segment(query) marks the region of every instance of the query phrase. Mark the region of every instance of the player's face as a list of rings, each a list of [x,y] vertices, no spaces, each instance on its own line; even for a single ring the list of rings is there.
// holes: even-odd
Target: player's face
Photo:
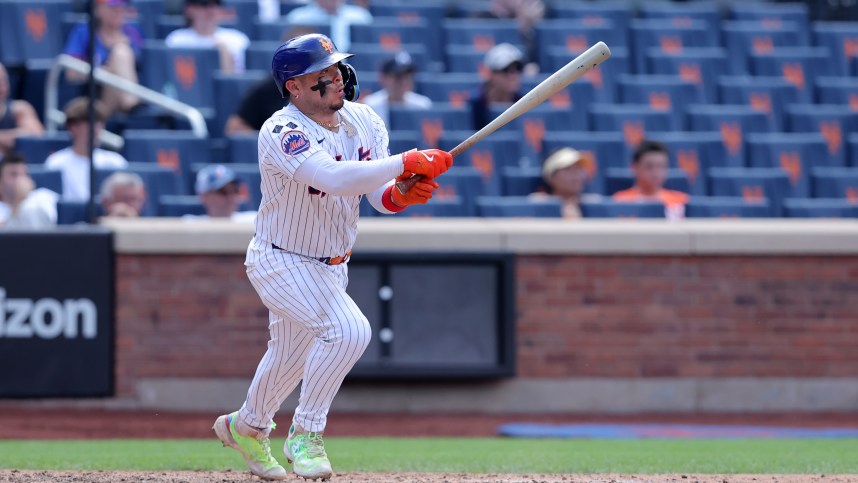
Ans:
[[[633,165],[636,181],[639,186],[647,190],[657,190],[662,188],[667,178],[668,161],[668,157],[665,153],[659,152],[648,152],[641,157],[636,165]]]
[[[311,111],[326,111],[333,112],[342,108],[344,104],[344,84],[341,72],[336,63],[321,71],[297,77],[296,80],[300,87],[300,97],[304,99],[306,104]],[[320,95],[321,90],[311,90],[320,83],[325,83],[328,81],[332,82],[326,85],[323,96]]]

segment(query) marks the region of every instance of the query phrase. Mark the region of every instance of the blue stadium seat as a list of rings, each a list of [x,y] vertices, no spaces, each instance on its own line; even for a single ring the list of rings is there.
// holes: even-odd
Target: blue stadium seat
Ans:
[[[181,217],[185,215],[206,215],[206,210],[199,197],[195,195],[163,195],[158,198],[158,212],[159,216],[168,217]]]
[[[133,7],[136,12],[136,16],[134,19],[140,26],[144,38],[153,39],[158,38],[158,20],[165,12],[164,0],[134,0]]]
[[[656,50],[651,50],[648,55],[649,74],[665,76],[675,76],[694,85],[703,94],[702,101],[708,103],[715,103],[717,99],[717,78],[727,70],[727,54],[723,48],[688,48],[680,52],[669,55],[665,55]]]
[[[495,197],[485,196],[477,199],[477,205],[480,216],[485,217],[517,217],[540,218],[562,218],[562,204],[559,198],[552,197],[540,198],[532,198],[525,196],[511,196]]]
[[[853,167],[858,167],[858,133],[848,134],[847,140],[849,152],[849,165]]]
[[[797,197],[807,197],[811,196],[810,168],[816,166],[845,166],[845,159],[831,155],[826,148],[826,140],[818,133],[767,133],[765,134],[748,134],[747,139],[748,159],[750,167],[780,168],[788,175],[793,188],[793,194]]]
[[[516,133],[520,140],[518,152],[521,158],[527,158],[526,165],[539,165],[545,154],[543,143],[545,135],[549,132],[564,132],[570,130],[585,130],[580,121],[576,121],[576,117],[570,108],[554,107],[549,102],[535,107],[499,129],[498,132],[505,132]],[[491,107],[489,116],[494,119],[504,111],[506,107]]]
[[[673,25],[680,26],[688,25],[695,21],[701,22],[710,30],[717,30],[720,21],[721,13],[719,5],[714,2],[685,3],[673,2],[666,3],[656,2],[648,2],[640,4],[639,14],[642,18],[649,19],[669,20]]]
[[[71,137],[67,131],[59,131],[53,134],[44,134],[40,136],[19,136],[15,138],[15,150],[22,154],[30,165],[34,165],[43,164],[49,155],[64,148],[71,146]]]
[[[858,218],[858,203],[849,200],[841,199],[800,199],[788,199],[784,201],[784,216],[791,218]]]
[[[133,130],[129,130],[124,133],[125,143],[123,154],[129,162],[153,163],[171,170],[180,176],[182,186],[189,191],[193,183],[191,168],[191,163],[202,163],[206,164],[210,162],[209,140],[195,137],[188,131]]]
[[[598,2],[570,0],[565,0],[561,2],[550,2],[549,6],[550,18],[559,19],[568,19],[580,21],[583,25],[594,26],[604,26],[610,23],[621,37],[616,46],[628,47],[628,28],[634,12],[630,4],[626,1],[603,0]],[[613,50],[614,44],[609,44]]]
[[[416,91],[428,97],[434,102],[448,103],[456,107],[466,107],[469,99],[476,94],[482,82],[478,74],[474,73],[427,73],[417,73],[415,77]]]
[[[33,60],[42,60],[53,59],[62,52],[65,40],[61,27],[63,15],[69,8],[69,2],[61,0],[32,0],[28,1],[11,1],[0,2],[0,61],[7,66],[19,66]]]
[[[811,189],[813,198],[838,198],[847,199],[858,204],[858,168],[852,167],[848,168],[840,167],[816,167],[811,169]]]
[[[768,27],[774,27],[785,24],[791,23],[800,27],[800,43],[805,46],[808,42],[808,32],[809,18],[807,5],[801,2],[787,3],[759,2],[734,2],[729,6],[731,19],[745,21],[752,21]]]
[[[395,54],[388,51],[380,50],[376,44],[352,43],[348,53],[354,54],[354,57],[350,57],[346,62],[353,66],[358,72],[362,72],[371,73],[373,78],[377,77],[383,63]],[[410,54],[414,62],[419,69],[423,71],[428,71],[427,67],[430,65],[426,47],[421,44],[403,44],[400,49]],[[367,76],[360,76],[359,79],[362,85],[363,80]]]
[[[522,158],[518,154],[518,146],[520,142],[517,133],[503,132],[496,132],[458,156],[455,161],[456,166],[468,166],[477,170],[482,175],[484,195],[500,195],[502,191],[502,182],[500,174],[501,170],[506,167],[517,167],[522,165]],[[439,141],[441,149],[449,151],[471,135],[472,131],[452,131],[444,133]]]
[[[850,77],[819,77],[816,81],[817,94],[816,98],[820,104],[847,105],[854,111],[858,112],[858,79]]]
[[[375,1],[371,2],[369,8],[375,19],[394,18],[402,25],[407,25],[422,22],[434,27],[427,30],[428,35],[421,44],[426,45],[426,50],[436,53],[443,53],[444,42],[443,31],[436,26],[441,26],[446,14],[444,5],[435,2],[410,0],[406,2],[395,2]],[[441,57],[437,55],[431,55],[430,59],[439,64],[430,70],[441,70]],[[422,70],[427,70],[428,66],[424,66]]]
[[[254,28],[256,35],[255,40],[261,42],[269,42],[281,44],[297,34],[311,33],[320,33],[330,37],[331,33],[331,28],[329,24],[298,25],[294,25],[286,21],[283,11],[288,4],[281,4],[281,17],[277,20],[273,22],[262,22],[258,20],[254,20]],[[252,41],[251,46],[256,43]]]
[[[421,132],[421,147],[437,147],[439,139],[445,131],[464,130],[474,129],[470,110],[466,108],[456,108],[448,104],[433,104],[432,110],[418,110],[396,107],[390,108],[390,124],[389,128],[397,130],[415,130]]]
[[[389,132],[389,142],[388,146],[391,154],[395,154],[405,152],[409,150],[421,147],[421,135],[419,130],[393,130]]]
[[[631,43],[633,47],[634,73],[646,73],[646,57],[651,49],[658,49],[666,55],[679,52],[686,48],[693,47],[717,47],[719,44],[717,36],[717,30],[708,30],[704,22],[693,20],[681,26],[674,25],[670,20],[632,20],[631,25]]]
[[[610,199],[606,199],[601,201],[583,202],[579,205],[584,218],[665,218],[665,207],[662,203],[654,202],[618,202]]]
[[[503,43],[509,43],[522,48],[523,43],[519,31],[517,21],[509,19],[476,19],[472,18],[464,19],[456,19],[448,18],[443,21],[442,25],[446,46],[451,47],[468,46],[477,51],[486,52],[494,46]]]
[[[690,198],[689,203],[686,205],[685,214],[687,218],[766,218],[771,217],[771,212],[768,200],[747,201],[740,197],[699,197],[695,196]]]
[[[62,172],[55,170],[48,170],[42,165],[30,165],[28,168],[29,175],[33,180],[37,188],[44,188],[53,191],[59,195],[63,194]]]
[[[407,23],[401,23],[397,18],[375,18],[371,25],[351,25],[351,43],[357,43],[372,44],[384,51],[394,53],[402,49],[404,44],[418,44],[425,45],[427,39],[433,38],[431,30],[437,30],[438,26],[434,25],[430,29],[426,19],[420,19]],[[443,62],[443,51],[436,52],[427,48],[427,54],[433,62]]]
[[[750,107],[744,106],[718,105],[700,105],[689,108],[689,126],[692,131],[705,132],[716,132],[720,134],[725,151],[725,157],[719,165],[738,167],[746,166],[744,138],[747,134],[757,132],[770,132],[772,128],[771,122],[764,113],[759,112]]]
[[[241,163],[248,164],[258,162],[258,135],[254,133],[248,134],[234,135],[227,137],[228,147],[228,163]]]
[[[78,202],[59,200],[57,203],[57,223],[60,225],[71,225],[81,223],[87,223],[87,218],[88,202]],[[103,210],[99,204],[95,202],[96,216],[103,216]]]
[[[572,86],[587,83],[591,84],[594,90],[592,101],[602,103],[611,103],[618,99],[617,88],[617,80],[619,76],[631,72],[631,63],[627,48],[610,46],[612,54],[610,59],[588,72]],[[541,70],[555,72],[573,60],[575,56],[569,54],[565,47],[548,47],[550,62],[546,69],[543,65]]]
[[[628,156],[624,137],[622,132],[566,132],[562,133],[547,133],[543,141],[544,153],[549,154],[563,147],[572,147],[588,158],[594,167],[594,171],[587,185],[586,191],[601,194],[606,194],[604,187],[604,175],[609,167],[628,167],[631,161]]]
[[[782,216],[783,199],[793,196],[792,189],[788,175],[782,170],[778,168],[713,168],[709,170],[710,194],[714,196],[740,197],[747,201],[752,202],[763,200],[768,200],[772,208],[771,215],[776,216]]]
[[[799,47],[805,45],[802,35],[805,31],[804,27],[791,22],[768,24],[751,21],[728,21],[723,23],[721,27],[728,56],[729,72],[734,75],[741,75],[750,74],[750,56],[754,54],[762,54],[789,47]]]
[[[656,111],[648,105],[634,105],[630,104],[616,105],[596,104],[591,108],[592,120],[592,125],[596,131],[618,131],[622,133],[625,145],[624,159],[629,159],[632,152],[639,142],[651,132],[664,132],[673,130],[673,119],[670,113],[663,111]]]
[[[634,184],[634,175],[632,169],[627,166],[622,168],[608,168],[605,175],[605,190],[606,194],[611,195],[619,191],[631,188]],[[664,188],[672,190],[679,191],[686,193],[690,193],[689,181],[684,171],[674,168],[669,168]]]
[[[780,76],[800,90],[807,92],[806,97],[811,99],[816,77],[832,75],[833,71],[830,52],[825,48],[795,47],[774,50],[766,53],[752,54],[750,58],[752,75],[775,77]]]
[[[669,130],[685,130],[685,110],[692,105],[702,103],[704,98],[703,91],[694,84],[677,76],[643,75],[622,75],[619,80],[620,100],[626,104],[648,104],[654,111],[671,113],[671,125]]]
[[[214,109],[214,78],[212,74],[220,69],[217,49],[169,48],[160,41],[147,41],[144,46],[142,56],[141,84],[168,96],[198,108]]]
[[[819,104],[809,105],[793,105],[787,109],[788,117],[788,124],[792,132],[818,132],[825,138],[829,154],[840,159],[846,159],[846,136],[851,133],[858,132],[858,112],[851,110],[848,106],[840,105],[823,105]]]
[[[445,55],[447,71],[451,73],[468,74],[479,74],[482,79],[488,76],[488,70],[484,63],[485,53],[468,46],[461,46],[445,45]]]
[[[273,55],[276,50],[283,42],[277,41],[255,41],[250,43],[245,52],[245,61],[246,69],[270,72]]]
[[[850,64],[858,52],[858,30],[854,22],[815,22],[812,27],[812,31],[815,45],[827,48],[832,54],[830,61],[832,65],[832,75],[847,76],[852,74]]]
[[[96,183],[99,188],[107,177],[118,171],[124,171],[138,174],[144,182],[147,196],[146,202],[141,211],[141,216],[158,216],[158,201],[161,196],[184,194],[186,191],[181,183],[181,178],[170,169],[151,163],[131,162],[127,168],[121,169],[96,169]]]
[[[523,168],[503,168],[501,171],[503,186],[503,196],[527,196],[535,192],[543,184],[541,168],[535,167],[525,167]]]
[[[708,192],[708,184],[706,174],[710,167],[723,167],[726,156],[726,152],[719,133],[711,132],[669,132],[667,133],[650,133],[649,139],[661,142],[667,146],[669,153],[670,167],[681,171],[686,179],[689,193],[695,196],[705,196]]]
[[[223,0],[222,5],[225,14],[222,24],[232,24],[233,27],[241,31],[251,39],[257,38],[255,21],[259,18],[259,8],[257,0]]]
[[[227,120],[237,109],[244,95],[249,89],[263,78],[271,76],[267,72],[259,71],[248,71],[242,74],[225,74],[218,72],[214,73],[215,113],[214,126],[210,135],[214,137],[223,137]],[[272,81],[272,92],[276,89]]]
[[[568,116],[554,114],[548,121],[547,127],[549,131],[564,130],[580,130],[585,131],[589,129],[589,110],[595,101],[595,84],[586,82],[575,82],[550,97],[540,108],[557,112],[565,110],[569,112]],[[548,77],[544,75],[522,78],[521,87],[522,92],[528,92]],[[558,125],[558,120],[564,124]]]
[[[481,196],[485,195],[485,187],[481,173],[477,169],[470,167],[452,166],[443,176],[436,179],[440,186],[433,194],[433,201],[436,197],[440,199],[458,196],[463,201],[466,211],[465,216],[476,216],[477,212],[476,207],[476,199]]]
[[[463,217],[468,216],[468,209],[463,199],[457,196],[451,196],[449,197],[434,197],[425,204],[412,205],[396,216],[414,217],[418,218],[431,217]]]
[[[247,191],[247,201],[240,205],[239,211],[252,210],[258,210],[262,198],[261,189],[261,176],[258,163],[233,163],[228,166],[235,172],[237,178],[243,182]],[[203,163],[194,163],[191,165],[192,179],[196,179],[197,173],[208,164]],[[192,188],[188,193],[196,194]]]
[[[811,101],[806,90],[800,90],[781,77],[723,76],[718,81],[722,103],[730,105],[744,105],[765,114],[769,120],[773,129],[779,131],[785,130],[786,124],[786,108],[793,104]]]
[[[597,25],[581,20],[562,19],[564,20],[545,20],[536,24],[535,29],[536,40],[538,47],[539,57],[535,60],[539,63],[541,72],[552,72],[556,69],[552,66],[553,62],[550,54],[558,55],[562,52],[568,59],[564,64],[571,60],[597,42],[604,41],[612,49],[625,47],[626,31],[618,29],[612,21],[606,20]]]

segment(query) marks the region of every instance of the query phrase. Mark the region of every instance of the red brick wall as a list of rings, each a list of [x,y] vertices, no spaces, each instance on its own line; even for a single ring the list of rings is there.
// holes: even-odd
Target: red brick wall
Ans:
[[[794,376],[858,376],[858,257],[562,257],[522,256],[517,261],[518,375],[523,377]],[[136,377],[250,377],[267,345],[267,313],[244,274],[243,256],[166,256],[122,255],[117,257],[117,395],[133,396]]]

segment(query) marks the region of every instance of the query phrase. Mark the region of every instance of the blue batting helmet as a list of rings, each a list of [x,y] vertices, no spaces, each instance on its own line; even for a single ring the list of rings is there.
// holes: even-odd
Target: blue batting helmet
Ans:
[[[339,52],[334,44],[327,36],[320,34],[307,34],[290,39],[278,48],[273,57],[272,64],[272,72],[281,96],[286,97],[287,92],[284,86],[286,81],[295,77],[306,74],[320,71],[345,59],[352,56],[353,54]]]

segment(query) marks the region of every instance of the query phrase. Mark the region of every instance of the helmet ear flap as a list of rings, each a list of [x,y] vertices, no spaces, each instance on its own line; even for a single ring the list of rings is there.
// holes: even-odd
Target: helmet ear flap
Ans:
[[[360,97],[359,88],[356,71],[354,69],[351,65],[339,62],[338,67],[343,78],[344,86],[344,98],[349,101],[355,101]]]

